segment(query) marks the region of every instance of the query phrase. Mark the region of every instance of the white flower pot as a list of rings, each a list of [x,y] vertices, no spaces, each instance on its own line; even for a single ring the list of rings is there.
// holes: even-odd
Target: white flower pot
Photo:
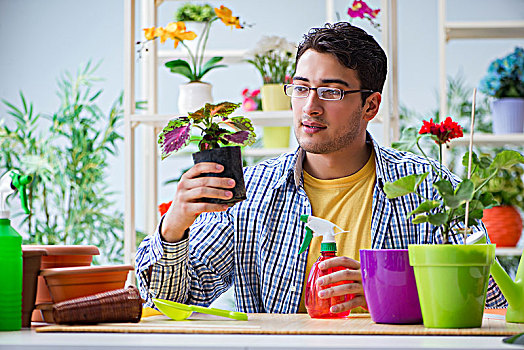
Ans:
[[[493,127],[493,133],[496,134],[521,133],[524,131],[524,98],[500,98],[502,99],[493,100],[491,104]]]
[[[208,83],[200,82],[191,82],[179,86],[179,91],[178,108],[179,114],[183,115],[187,115],[188,112],[194,112],[199,109],[203,107],[207,103],[213,103],[212,92],[212,85]]]

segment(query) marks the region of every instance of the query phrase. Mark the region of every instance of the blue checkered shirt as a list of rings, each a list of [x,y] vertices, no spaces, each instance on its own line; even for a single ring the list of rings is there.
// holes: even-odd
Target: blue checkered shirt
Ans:
[[[302,166],[305,153],[299,148],[294,152],[287,153],[245,169],[244,174],[248,198],[223,212],[201,214],[190,228],[189,237],[176,243],[166,243],[160,236],[160,227],[151,235],[145,238],[139,247],[136,256],[137,283],[142,297],[148,306],[152,305],[151,298],[167,299],[185,303],[207,306],[233,284],[237,311],[253,313],[298,313],[306,271],[307,255],[298,253],[305,234],[304,224],[298,220],[302,214],[312,214],[311,206],[303,185]],[[431,173],[420,186],[419,191],[424,197],[438,199],[439,195],[432,184],[439,179],[427,160],[416,155],[380,146],[372,140],[376,157],[376,182],[373,194],[371,229],[372,249],[406,249],[408,244],[441,243],[442,237],[433,231],[434,226],[428,224],[414,224],[405,216],[421,203],[422,199],[418,196],[410,194],[396,199],[387,199],[383,189],[384,184],[411,174]],[[506,307],[506,302],[498,287],[490,276],[486,303],[488,307]],[[456,185],[461,180],[446,169],[444,175]],[[462,236],[453,236],[454,243],[461,243]],[[486,233],[485,226],[472,228]]]

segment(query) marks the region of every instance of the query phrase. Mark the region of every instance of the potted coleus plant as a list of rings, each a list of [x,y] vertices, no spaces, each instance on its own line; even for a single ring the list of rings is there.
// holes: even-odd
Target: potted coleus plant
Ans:
[[[199,152],[193,153],[193,160],[195,164],[202,162],[215,162],[224,166],[224,171],[219,174],[211,173],[204,176],[215,176],[231,178],[235,180],[235,186],[232,190],[233,194],[232,198],[227,200],[210,198],[205,198],[206,202],[232,205],[247,198],[243,175],[241,153],[240,146],[247,146],[254,143],[256,136],[251,121],[243,116],[236,116],[232,117],[229,115],[241,105],[229,102],[223,102],[215,105],[208,104],[187,116],[175,118],[169,121],[158,136],[158,141],[161,151],[161,158],[164,159],[189,144],[191,140],[197,140]],[[202,137],[192,137],[191,133],[192,129],[201,129]]]
[[[181,11],[175,15],[177,19],[187,19],[203,21],[203,26],[198,33],[188,30],[184,21],[171,22],[164,27],[153,27],[144,29],[146,42],[139,42],[139,51],[141,52],[147,42],[159,38],[162,44],[168,39],[174,40],[174,48],[177,49],[179,42],[185,49],[190,59],[177,59],[166,62],[165,66],[173,73],[181,75],[187,78],[189,82],[180,86],[178,104],[179,114],[185,114],[198,108],[208,102],[213,102],[211,84],[202,81],[203,77],[213,69],[227,67],[220,63],[224,58],[216,55],[204,62],[205,52],[211,26],[215,21],[219,20],[227,26],[240,29],[244,28],[238,17],[233,16],[230,9],[222,5],[218,8],[214,8],[213,12],[209,12],[210,5],[185,4],[181,7]],[[187,44],[196,39],[196,45]]]
[[[489,66],[487,74],[480,82],[480,91],[493,98],[491,105],[493,124],[493,131],[495,134],[516,133],[522,133],[524,129],[524,49],[520,47],[516,47],[514,52],[502,58],[494,60]]]
[[[461,180],[446,177],[442,167],[442,147],[452,139],[463,136],[462,127],[449,118],[438,124],[432,121],[423,121],[423,125],[416,136],[410,128],[403,135],[402,142],[410,142],[419,149],[426,158],[425,153],[419,142],[423,136],[429,135],[439,147],[439,163],[428,160],[434,171],[407,176],[385,184],[384,190],[388,198],[392,199],[406,195],[416,196],[421,204],[406,216],[415,224],[430,223],[437,241],[444,244],[408,245],[410,263],[414,268],[424,325],[431,328],[460,328],[481,326],[491,265],[495,256],[495,246],[491,244],[466,244],[466,235],[479,225],[485,209],[497,203],[492,194],[484,192],[483,188],[503,170],[524,161],[524,157],[516,151],[505,150],[497,154],[493,160],[487,156],[478,157],[472,152],[471,157],[471,167],[468,172],[474,176]],[[428,193],[420,193],[417,189],[421,182],[429,176],[434,176],[433,185],[438,195],[428,198]],[[463,159],[463,165],[468,167],[470,158],[468,152]],[[482,231],[477,231],[475,235],[480,235]]]
[[[254,66],[260,74],[263,84],[261,88],[261,93],[262,111],[291,110],[290,98],[284,93],[284,84],[290,83],[295,70],[295,58],[297,49],[295,43],[287,41],[285,38],[277,36],[263,36],[257,43],[254,49],[247,53],[247,57],[246,61]],[[263,143],[265,148],[285,148],[289,147],[290,127],[281,127],[267,126],[263,128]]]

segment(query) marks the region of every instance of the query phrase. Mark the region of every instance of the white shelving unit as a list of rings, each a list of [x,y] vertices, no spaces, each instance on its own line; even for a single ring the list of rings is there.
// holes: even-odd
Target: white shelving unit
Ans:
[[[447,115],[447,88],[446,65],[446,45],[450,40],[469,39],[493,39],[524,38],[524,21],[486,21],[464,22],[450,22],[446,20],[446,0],[439,0],[439,102],[439,108],[441,117]],[[495,146],[512,145],[524,145],[524,134],[500,135],[489,134],[485,135],[479,134],[475,134],[475,144],[479,144]],[[469,141],[469,135],[465,135],[465,137],[458,140],[453,140],[452,145],[462,145]]]
[[[136,27],[135,19],[137,0],[126,0],[124,11],[124,30],[125,34],[124,55],[125,59],[124,66],[125,73],[124,88],[124,114],[125,172],[124,257],[126,263],[133,263],[136,243],[135,213],[136,209],[135,195],[136,191],[135,170],[135,133],[139,125],[142,132],[144,157],[141,163],[144,171],[144,179],[140,189],[145,195],[143,210],[145,214],[145,231],[152,231],[156,225],[158,200],[157,196],[158,182],[158,156],[156,136],[160,130],[175,114],[163,115],[157,113],[158,97],[157,68],[167,61],[178,58],[185,58],[184,50],[158,50],[156,41],[148,42],[140,60],[136,61],[135,35]],[[388,54],[388,79],[385,86],[380,114],[375,121],[383,124],[384,133],[382,142],[389,144],[398,138],[398,128],[397,49],[397,0],[381,0],[381,15],[383,40],[382,45]],[[250,118],[255,126],[292,126],[292,111],[256,112],[243,112],[242,115]],[[140,28],[157,26],[157,11],[163,0],[140,0]],[[238,64],[243,62],[246,50],[208,50],[206,56],[223,56],[225,64]],[[147,109],[140,114],[135,111],[135,75],[136,63],[140,64],[142,69],[141,100],[147,102]],[[244,151],[244,155],[250,157],[266,157],[275,156],[287,151],[289,149],[269,149],[249,148]],[[334,0],[325,0],[326,22],[334,22]]]

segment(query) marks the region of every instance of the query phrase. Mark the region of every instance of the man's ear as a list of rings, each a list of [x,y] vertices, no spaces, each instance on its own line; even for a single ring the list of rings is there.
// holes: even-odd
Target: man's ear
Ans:
[[[367,98],[365,104],[363,108],[363,116],[366,121],[369,122],[377,115],[381,101],[381,94],[378,92],[374,92]]]

